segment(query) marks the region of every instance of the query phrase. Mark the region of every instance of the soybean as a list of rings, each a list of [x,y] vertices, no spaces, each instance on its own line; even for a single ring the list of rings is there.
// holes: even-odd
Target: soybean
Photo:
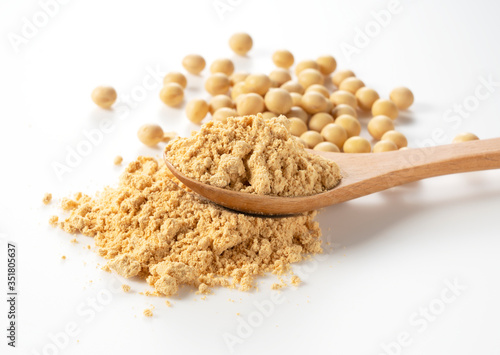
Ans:
[[[177,83],[172,82],[167,84],[160,90],[160,99],[167,105],[173,107],[177,106],[183,101],[184,97],[184,92],[182,86]]]
[[[318,63],[319,69],[322,74],[327,75],[328,75],[335,71],[336,67],[337,67],[337,63],[334,57],[329,55],[325,55],[317,58],[316,62]]]
[[[229,45],[232,50],[237,54],[242,56],[246,55],[248,51],[250,51],[253,45],[253,41],[251,36],[249,34],[240,32],[242,33],[236,33],[231,36],[229,40]]]
[[[348,135],[346,131],[343,127],[339,125],[334,123],[329,123],[321,130],[321,134],[325,140],[334,144],[339,148],[342,148],[345,142],[348,138]]]
[[[224,58],[219,58],[221,59],[217,59],[211,64],[210,68],[210,72],[213,74],[218,73],[222,73],[228,76],[230,76],[234,71],[234,64],[230,59]]]
[[[335,118],[335,123],[339,125],[345,129],[347,133],[348,137],[351,137],[359,135],[361,131],[361,127],[360,123],[354,116],[347,114],[343,114]]]
[[[204,69],[206,65],[206,61],[205,60],[201,55],[195,54],[190,54],[186,56],[185,56],[182,62],[183,67],[190,73],[196,75],[197,75]]]
[[[170,83],[177,83],[182,86],[183,89],[185,89],[187,85],[187,80],[185,76],[181,73],[179,72],[169,72],[164,78],[163,83],[164,85]]]
[[[312,149],[313,148],[318,144],[324,141],[324,140],[320,133],[315,131],[307,131],[300,136],[301,139],[307,144],[308,148]]]
[[[406,110],[407,109],[413,104],[414,100],[414,96],[412,92],[408,88],[404,87],[397,87],[391,91],[390,96],[391,101],[396,105],[398,109],[402,110]]]
[[[278,67],[287,69],[291,67],[294,63],[294,57],[292,53],[290,51],[286,50],[276,50],[272,56],[272,59],[275,65]]]
[[[249,93],[241,95],[241,96],[237,102],[236,108],[238,115],[243,116],[249,115],[253,115],[264,112],[265,106],[264,99],[259,95],[255,93]]]
[[[396,144],[390,141],[386,140],[381,140],[374,145],[373,150],[374,153],[386,152],[390,151],[394,151],[398,150],[398,148]]]
[[[230,82],[228,77],[225,73],[217,72],[208,77],[205,83],[205,88],[207,92],[214,96],[221,94],[226,94],[230,87]]]
[[[388,117],[384,115],[379,115],[372,118],[368,123],[367,127],[370,134],[374,139],[380,140],[385,133],[389,131],[394,130],[394,124],[392,120]]]
[[[140,141],[144,144],[151,147],[156,145],[163,140],[164,135],[164,131],[159,125],[155,124],[145,124],[138,129],[137,135]]]
[[[357,100],[358,105],[361,109],[365,111],[369,111],[372,109],[373,103],[379,99],[380,98],[378,93],[373,89],[365,87],[363,87],[356,91],[355,96]]]
[[[201,124],[201,121],[205,118],[207,114],[209,109],[209,105],[208,104],[205,100],[201,99],[193,99],[187,104],[186,109],[186,114],[189,120],[194,123],[197,124]]]
[[[371,147],[369,142],[364,138],[358,136],[354,136],[346,140],[344,144],[343,149],[345,153],[370,153],[371,151]]]
[[[398,113],[398,109],[396,106],[392,101],[384,99],[378,99],[373,103],[371,111],[373,116],[383,115],[387,116],[393,120],[394,120],[398,117],[399,111]]]
[[[268,110],[278,114],[285,114],[290,111],[293,105],[293,101],[291,96],[289,92],[284,89],[279,88],[275,88],[268,91],[265,96],[265,104]]]
[[[117,98],[117,94],[114,88],[109,86],[100,86],[95,88],[92,92],[91,97],[95,104],[102,108],[109,109],[113,105]]]
[[[329,114],[325,112],[321,112],[313,115],[310,119],[308,124],[310,130],[315,130],[313,131],[321,132],[324,127],[329,124],[333,123],[334,121],[333,117]]]

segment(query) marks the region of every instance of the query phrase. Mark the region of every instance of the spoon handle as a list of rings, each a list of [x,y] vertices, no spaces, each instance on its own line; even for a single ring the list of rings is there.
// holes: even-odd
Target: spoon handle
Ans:
[[[409,149],[407,150],[380,153],[354,154],[325,153],[321,155],[338,163],[341,168],[344,178],[337,191],[331,190],[325,194],[325,200],[322,205],[337,203],[378,192],[396,186],[432,177],[450,174],[500,168],[500,137],[495,139],[481,140],[431,147]]]
[[[437,176],[459,173],[500,168],[500,138],[480,140],[439,146],[404,150],[399,153],[402,153],[393,173],[399,180],[397,185],[409,182]],[[385,168],[390,168],[386,164]]]

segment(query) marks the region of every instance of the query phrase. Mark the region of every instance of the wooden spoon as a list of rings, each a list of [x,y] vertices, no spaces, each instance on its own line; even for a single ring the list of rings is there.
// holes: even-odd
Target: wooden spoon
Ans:
[[[317,209],[385,190],[392,187],[431,177],[450,174],[500,168],[500,138],[473,141],[440,146],[379,153],[370,153],[354,154],[322,152],[309,150],[310,153],[317,154],[338,164],[342,174],[342,180],[336,187],[325,192],[309,196],[297,197],[280,197],[239,192],[212,186],[187,177],[174,168],[165,157],[166,165],[175,176],[189,188],[213,202],[231,209],[247,213],[267,215],[281,215],[294,214]]]

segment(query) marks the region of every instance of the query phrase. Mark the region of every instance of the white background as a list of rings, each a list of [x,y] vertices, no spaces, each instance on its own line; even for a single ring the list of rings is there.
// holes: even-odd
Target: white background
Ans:
[[[500,82],[499,7],[494,1],[460,1],[402,0],[396,14],[351,57],[342,51],[342,43],[354,46],[355,33],[374,21],[373,12],[387,11],[388,1],[279,1],[221,0],[228,8],[220,17],[211,1],[70,1],[55,9],[45,25],[15,48],[9,39],[20,34],[26,17],[30,23],[42,10],[38,1],[1,1],[0,17],[0,145],[1,149],[0,228],[3,237],[0,260],[1,290],[5,290],[5,240],[16,241],[18,248],[19,327],[18,354],[75,354],[198,353],[231,354],[223,336],[229,334],[240,337],[233,351],[242,354],[301,353],[368,354],[500,354],[500,257],[500,171],[480,172],[432,179],[325,209],[318,216],[326,240],[338,246],[315,261],[301,264],[304,283],[297,289],[285,289],[271,311],[262,313],[254,302],[270,303],[272,276],[259,281],[259,292],[247,293],[218,289],[204,301],[189,292],[171,300],[172,308],[166,308],[164,300],[138,294],[147,289],[145,282],[128,281],[133,290],[128,294],[112,290],[123,281],[99,270],[104,261],[84,247],[93,240],[77,235],[78,245],[70,242],[73,237],[48,226],[47,219],[57,212],[58,199],[78,191],[93,193],[106,185],[115,183],[122,169],[111,164],[119,153],[127,164],[138,155],[158,155],[162,150],[142,147],[136,137],[137,128],[144,123],[159,123],[167,130],[187,134],[196,127],[187,121],[182,110],[167,108],[158,98],[159,87],[140,89],[150,70],[182,70],[181,58],[188,53],[201,53],[208,61],[225,56],[234,59],[237,70],[269,72],[273,67],[270,57],[277,48],[289,48],[298,60],[333,54],[341,68],[349,68],[385,98],[394,86],[406,85],[415,92],[416,101],[411,111],[398,118],[397,129],[406,134],[412,147],[449,143],[458,132],[471,131],[484,139],[500,136],[500,89],[497,83],[488,97],[455,121],[447,111],[471,98],[482,79]],[[97,128],[104,119],[113,124],[113,132],[105,133],[77,165],[59,180],[53,169],[55,163],[64,164],[69,151],[85,140],[85,133]],[[121,98],[143,92],[140,102],[130,98],[131,109],[125,118],[120,112],[99,110],[90,100],[91,89],[100,84],[114,85]],[[226,42],[234,31],[248,31],[254,38],[254,47],[247,58],[233,56]],[[455,281],[467,288],[446,305],[439,301],[448,281]],[[185,98],[204,96],[201,78],[190,76]],[[1,348],[5,349],[6,305],[0,302]],[[418,312],[431,306],[437,314],[432,321],[424,321]],[[78,336],[60,336],[68,324],[78,327]],[[41,205],[44,192],[53,192],[54,202],[49,206]],[[249,333],[241,333],[240,320],[254,324]],[[154,305],[154,318],[144,318],[143,309]],[[404,346],[394,344],[404,334]],[[432,138],[444,134],[442,141]]]

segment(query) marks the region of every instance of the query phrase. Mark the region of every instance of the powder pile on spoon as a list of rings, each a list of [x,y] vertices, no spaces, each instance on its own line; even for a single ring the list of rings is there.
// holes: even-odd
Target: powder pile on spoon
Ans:
[[[171,141],[165,148],[166,157],[173,166],[186,176],[214,186],[249,193],[287,197],[312,195],[326,191],[336,186],[341,178],[338,166],[333,162],[316,155],[312,155],[305,151],[303,145],[294,138],[289,131],[289,120],[284,116],[266,119],[259,114],[254,116],[228,118],[227,123],[212,121],[202,126],[200,131],[188,138],[181,138]]]

